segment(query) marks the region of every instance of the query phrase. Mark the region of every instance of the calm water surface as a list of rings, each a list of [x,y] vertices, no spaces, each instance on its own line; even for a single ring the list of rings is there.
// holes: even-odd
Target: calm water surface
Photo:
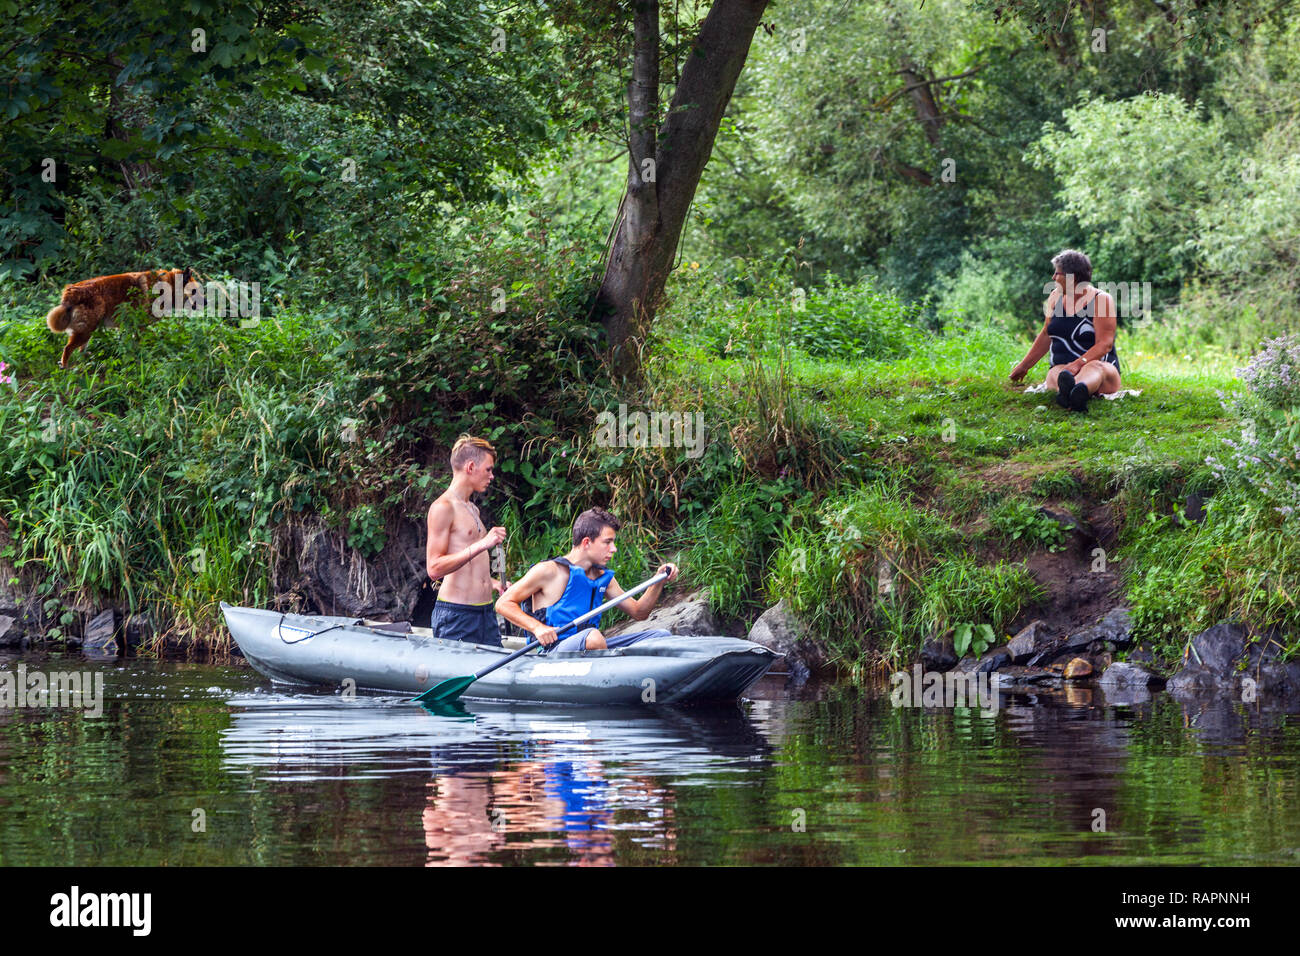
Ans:
[[[244,666],[145,661],[105,662],[29,653],[0,657],[0,670],[103,671],[105,708],[96,720],[73,708],[0,708],[0,864],[752,864],[1147,863],[1294,864],[1300,861],[1300,717],[1241,704],[1183,704],[1161,694],[1114,700],[1084,688],[1033,695],[1002,692],[1000,710],[894,708],[886,686],[821,685],[788,692],[781,678],[767,678],[736,706],[705,709],[562,708],[465,702],[463,711],[435,715],[400,698],[284,692]]]

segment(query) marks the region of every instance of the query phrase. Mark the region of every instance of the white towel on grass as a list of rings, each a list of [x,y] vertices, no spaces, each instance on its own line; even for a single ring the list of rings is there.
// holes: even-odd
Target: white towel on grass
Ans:
[[[1141,390],[1133,389],[1122,389],[1116,392],[1107,394],[1093,393],[1093,398],[1100,397],[1109,400],[1116,400],[1128,395],[1136,396],[1141,394]],[[1045,381],[1037,385],[1028,387],[1024,389],[1024,394],[1040,393],[1049,391],[1049,387]]]

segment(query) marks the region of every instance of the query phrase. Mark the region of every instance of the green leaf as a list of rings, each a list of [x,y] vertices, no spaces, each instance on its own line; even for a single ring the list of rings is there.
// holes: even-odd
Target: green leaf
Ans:
[[[972,629],[970,624],[964,623],[956,626],[954,637],[954,650],[959,659],[964,656],[970,645]]]

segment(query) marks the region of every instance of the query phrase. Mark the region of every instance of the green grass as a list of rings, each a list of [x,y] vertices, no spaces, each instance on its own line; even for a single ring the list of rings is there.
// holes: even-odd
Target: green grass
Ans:
[[[1177,515],[1164,515],[1154,508],[1127,529],[1122,542],[1136,627],[1165,660],[1181,658],[1188,637],[1212,622],[1235,619],[1282,631],[1281,640],[1290,656],[1300,651],[1296,625],[1300,615],[1300,543],[1294,536],[1280,533],[1274,516],[1254,510],[1231,493],[1210,500],[1204,523],[1189,522]]]

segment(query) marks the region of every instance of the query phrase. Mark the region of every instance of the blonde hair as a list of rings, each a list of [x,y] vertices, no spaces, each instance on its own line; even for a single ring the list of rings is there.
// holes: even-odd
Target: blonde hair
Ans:
[[[490,455],[495,458],[496,452],[492,445],[485,439],[466,434],[462,434],[453,445],[450,456],[450,463],[453,471],[458,471],[471,461],[482,463],[485,456]]]

